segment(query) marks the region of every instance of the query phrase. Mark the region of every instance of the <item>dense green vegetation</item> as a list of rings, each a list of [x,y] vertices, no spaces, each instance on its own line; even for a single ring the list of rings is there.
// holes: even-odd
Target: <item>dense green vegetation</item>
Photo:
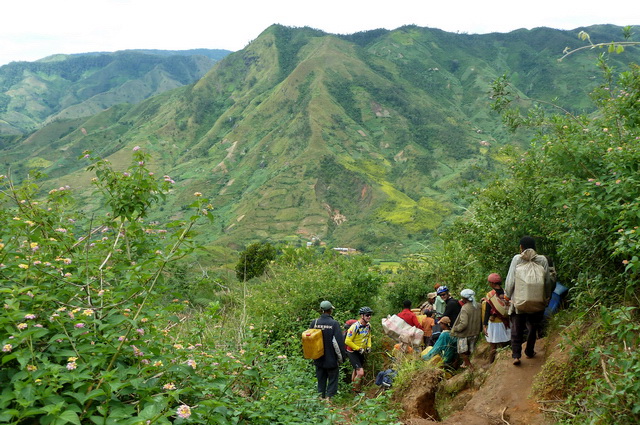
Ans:
[[[189,217],[169,223],[147,222],[144,218],[174,182],[168,176],[159,179],[145,167],[150,156],[135,148],[132,163],[125,171],[114,171],[108,161],[85,154],[95,175],[94,183],[103,196],[107,214],[85,217],[78,215],[70,189],[62,186],[37,199],[38,187],[29,180],[18,187],[2,175],[4,189],[1,193],[0,273],[3,310],[0,320],[1,365],[0,423],[84,424],[147,423],[297,423],[305,422],[334,423],[340,418],[314,395],[310,364],[299,357],[299,341],[290,339],[300,331],[301,319],[310,319],[318,301],[329,293],[342,306],[353,310],[374,297],[382,281],[364,257],[317,256],[310,250],[285,250],[266,282],[241,283],[244,290],[233,294],[222,290],[204,310],[197,310],[185,296],[187,285],[175,285],[174,278],[193,276],[180,264],[194,252],[193,228],[200,219],[214,220],[207,199],[194,192]],[[394,413],[387,413],[379,403],[366,402],[351,412],[361,416],[352,423],[387,423]],[[233,309],[221,316],[221,302]]]
[[[239,259],[235,268],[236,276],[240,281],[253,279],[262,275],[270,262],[274,260],[276,256],[276,250],[270,243],[256,243],[250,245],[239,254]]]
[[[640,387],[630,376],[640,370],[640,358],[636,349],[640,330],[639,267],[640,184],[638,180],[640,161],[640,122],[637,118],[640,104],[640,67],[632,65],[626,70],[613,70],[602,56],[600,63],[606,81],[593,92],[593,100],[598,109],[597,114],[576,116],[558,109],[550,109],[548,104],[524,101],[514,94],[506,78],[497,79],[494,86],[495,108],[503,111],[506,122],[513,127],[528,126],[538,130],[535,141],[525,153],[512,157],[506,174],[476,192],[468,211],[440,236],[445,242],[408,265],[406,271],[427,282],[443,281],[457,290],[470,286],[481,292],[483,277],[491,272],[504,273],[520,237],[528,233],[537,239],[539,252],[552,257],[558,271],[559,281],[570,286],[572,310],[557,319],[555,332],[562,332],[571,348],[568,363],[550,364],[541,378],[538,391],[563,401],[562,409],[557,411],[557,419],[563,423],[632,424],[640,420],[640,410],[637,403]],[[410,278],[397,287],[404,293],[391,296],[395,303],[404,296],[423,299],[426,292],[417,291]]]
[[[261,254],[246,258],[262,263],[256,277],[218,274],[201,260],[214,255],[213,247],[198,243],[198,232],[209,238],[217,224],[216,193],[192,177],[199,171],[181,169],[171,177],[158,170],[153,143],[127,153],[127,166],[87,153],[80,158],[96,189],[82,199],[102,200],[100,208],[84,208],[67,185],[45,190],[30,178],[18,184],[3,175],[0,196],[0,276],[3,307],[0,322],[0,423],[23,424],[207,423],[216,424],[319,423],[386,424],[398,422],[399,413],[388,397],[352,399],[344,393],[331,406],[315,397],[313,367],[300,356],[299,334],[315,316],[319,300],[331,299],[339,321],[354,317],[362,304],[375,308],[374,345],[367,372],[370,378],[386,364],[378,317],[397,311],[402,300],[422,301],[436,282],[445,283],[455,292],[469,286],[481,294],[488,272],[504,273],[522,235],[535,236],[540,253],[553,257],[561,282],[570,287],[570,309],[557,316],[551,329],[563,335],[564,345],[570,348],[567,362],[548,363],[536,389],[561,401],[555,419],[565,424],[635,424],[640,420],[638,372],[640,238],[637,231],[640,224],[640,69],[636,64],[615,70],[603,55],[599,62],[602,76],[592,95],[594,113],[577,114],[523,96],[504,75],[493,83],[493,104],[509,126],[535,132],[534,142],[524,151],[508,146],[491,154],[505,162],[505,171],[470,192],[465,213],[447,226],[421,252],[404,261],[397,274],[382,273],[368,256],[344,256],[324,247],[298,248],[279,244],[275,258],[264,267]],[[342,203],[349,190],[330,190],[329,174],[343,168],[349,170],[337,184],[364,178],[381,186],[387,176],[385,161],[341,156],[341,162],[321,156],[320,170],[324,183],[316,192]],[[271,182],[268,195],[287,205],[307,205]],[[180,178],[191,182],[189,194],[175,190]],[[292,187],[308,175],[306,169],[285,182]],[[266,182],[265,170],[256,163],[255,173]],[[262,157],[271,160],[268,147],[260,144]],[[229,178],[221,186],[233,188]],[[234,152],[229,142],[225,153]]]

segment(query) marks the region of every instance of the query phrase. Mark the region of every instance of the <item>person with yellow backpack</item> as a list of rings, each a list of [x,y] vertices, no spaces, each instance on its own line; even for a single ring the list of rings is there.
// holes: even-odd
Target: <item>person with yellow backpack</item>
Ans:
[[[492,290],[488,292],[482,302],[483,332],[491,348],[489,356],[489,363],[493,363],[497,353],[497,349],[508,346],[511,339],[511,332],[508,313],[508,302],[504,297],[504,291],[501,285],[502,279],[498,273],[491,273],[487,279],[488,283]]]
[[[320,306],[321,314],[319,318],[312,321],[309,328],[321,330],[324,349],[322,356],[314,360],[314,364],[316,369],[317,385],[318,392],[321,398],[330,398],[336,395],[338,390],[339,366],[344,360],[346,355],[343,335],[340,324],[332,316],[334,307],[330,301],[321,301]]]

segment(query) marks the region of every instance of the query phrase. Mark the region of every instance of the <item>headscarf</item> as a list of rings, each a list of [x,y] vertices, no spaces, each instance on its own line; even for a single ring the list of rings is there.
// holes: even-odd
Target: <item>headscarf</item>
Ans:
[[[472,302],[474,308],[477,308],[478,304],[475,300],[475,293],[473,290],[469,289],[463,289],[460,294],[461,296],[462,297]]]

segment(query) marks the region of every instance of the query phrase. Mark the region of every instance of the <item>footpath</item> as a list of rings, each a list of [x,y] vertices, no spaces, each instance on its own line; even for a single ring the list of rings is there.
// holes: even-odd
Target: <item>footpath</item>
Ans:
[[[531,396],[535,375],[541,370],[545,360],[545,339],[539,339],[536,344],[537,355],[532,359],[523,358],[520,366],[513,366],[509,349],[500,352],[493,364],[489,365],[479,352],[472,361],[476,367],[475,372],[465,371],[443,381],[440,372],[436,370],[426,370],[414,379],[412,387],[404,392],[400,400],[405,412],[404,425],[431,425],[435,424],[452,425],[554,425],[553,421],[543,415],[541,408],[545,408]],[[451,413],[446,419],[441,421],[435,409],[436,389],[441,388],[438,397],[442,397],[443,386],[456,394],[447,404]],[[464,388],[458,392],[456,388]]]

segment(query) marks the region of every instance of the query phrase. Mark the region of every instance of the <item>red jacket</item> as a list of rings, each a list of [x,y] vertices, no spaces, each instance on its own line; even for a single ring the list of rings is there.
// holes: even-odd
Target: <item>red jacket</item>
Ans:
[[[405,321],[405,322],[422,330],[424,330],[422,326],[419,322],[415,314],[409,309],[404,309],[399,313],[396,315],[401,318]]]

